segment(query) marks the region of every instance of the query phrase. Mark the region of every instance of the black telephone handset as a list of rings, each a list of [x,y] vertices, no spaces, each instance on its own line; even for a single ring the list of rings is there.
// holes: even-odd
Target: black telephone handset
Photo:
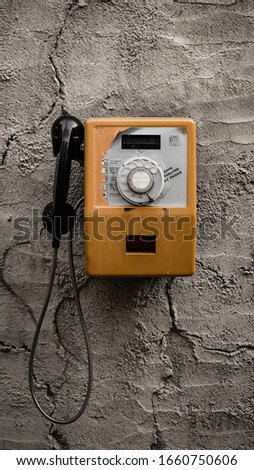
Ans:
[[[84,160],[84,152],[80,149],[84,139],[84,128],[81,122],[76,118],[72,116],[61,116],[53,124],[51,133],[54,155],[57,159],[54,180],[53,201],[45,206],[43,213],[43,222],[45,227],[52,235],[52,244],[53,248],[58,248],[61,240],[61,236],[69,232],[73,227],[75,219],[75,213],[74,209],[67,201],[72,160],[78,160],[83,166]]]
[[[32,397],[36,406],[43,416],[55,424],[71,424],[79,418],[87,407],[91,393],[92,385],[92,355],[86,326],[81,307],[74,268],[72,242],[72,233],[75,221],[75,217],[76,211],[83,202],[83,197],[73,208],[67,201],[72,160],[78,160],[82,166],[84,162],[84,151],[80,149],[84,139],[84,128],[81,122],[76,118],[72,116],[60,116],[53,124],[51,132],[54,156],[57,158],[56,162],[53,195],[53,201],[44,207],[42,219],[43,223],[48,232],[52,234],[52,242],[53,252],[51,273],[48,288],[42,309],[37,324],[32,344],[29,362],[29,384]],[[83,402],[79,410],[72,418],[62,419],[55,418],[47,413],[39,403],[35,393],[34,384],[34,358],[40,332],[47,310],[51,295],[57,264],[57,255],[62,235],[69,233],[69,259],[71,279],[76,307],[85,341],[85,345],[88,359],[88,381]]]

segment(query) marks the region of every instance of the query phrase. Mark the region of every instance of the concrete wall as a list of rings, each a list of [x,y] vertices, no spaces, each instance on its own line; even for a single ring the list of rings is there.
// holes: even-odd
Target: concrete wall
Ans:
[[[251,177],[251,161],[253,154],[253,2],[249,0],[210,0],[126,1],[4,0],[4,62],[3,79],[4,101],[2,187],[2,247],[1,348],[3,416],[1,427],[2,448],[39,449],[156,449],[179,448],[199,449],[254,448],[253,381],[253,319],[251,239]],[[77,423],[67,427],[52,426],[37,412],[30,397],[27,374],[29,350],[49,276],[51,249],[44,232],[40,235],[40,214],[45,204],[51,200],[54,166],[50,138],[51,124],[63,112],[71,113],[83,120],[91,116],[135,115],[140,116],[190,116],[197,121],[199,233],[196,276],[184,279],[86,279],[83,267],[83,243],[80,237],[75,246],[75,261],[77,266],[81,298],[91,337],[95,374],[92,400],[86,413]],[[53,296],[41,339],[36,362],[36,376],[38,395],[48,410],[60,417],[79,405],[84,383],[85,369],[82,338],[75,313],[65,248],[63,243]],[[70,200],[76,202],[82,194],[83,175],[78,165],[73,166]],[[17,230],[17,217],[28,218],[21,221],[25,232]]]

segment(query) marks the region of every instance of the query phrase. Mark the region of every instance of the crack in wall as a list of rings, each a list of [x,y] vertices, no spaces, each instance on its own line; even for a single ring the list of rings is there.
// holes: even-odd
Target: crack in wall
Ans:
[[[162,383],[160,387],[152,393],[151,400],[152,405],[153,421],[153,440],[150,447],[151,450],[162,450],[168,448],[163,438],[163,433],[159,428],[159,424],[157,418],[155,406],[154,399],[164,387],[166,385],[169,375],[168,373],[166,376],[161,379]],[[165,359],[163,357],[163,343],[166,339],[171,330],[175,328],[176,320],[174,315],[170,315],[171,323],[169,330],[164,333],[161,339],[160,343],[162,347],[162,351],[160,353],[160,360],[165,363]],[[166,284],[166,297],[168,300],[168,286],[172,284],[174,278],[170,278],[170,279]],[[173,374],[173,372],[171,369],[170,376],[171,378]],[[167,367],[170,365],[166,362]],[[171,310],[169,306],[169,311]]]
[[[171,326],[169,330],[164,334],[162,340],[168,336],[170,332],[173,332],[180,336],[186,340],[191,342],[195,346],[197,345],[195,339],[198,340],[199,344],[203,350],[209,351],[212,353],[220,354],[224,354],[228,356],[232,356],[237,353],[242,351],[249,350],[254,350],[254,345],[250,344],[239,345],[236,349],[230,351],[224,348],[211,348],[204,346],[203,339],[200,335],[196,334],[191,334],[186,330],[178,326],[177,321],[177,317],[176,312],[173,306],[173,301],[171,293],[172,286],[175,278],[171,278],[166,284],[165,288],[166,290],[166,296],[168,300],[169,313],[171,320]],[[164,441],[162,432],[159,428],[155,406],[154,399],[160,392],[165,386],[169,376],[162,378],[162,383],[161,387],[153,392],[151,398],[153,414],[153,419],[154,423],[153,428],[153,441],[149,449],[155,450],[155,449],[159,450],[166,449],[167,447]],[[170,376],[170,379],[173,375],[173,370]],[[216,272],[217,276],[219,274]]]
[[[40,120],[38,127],[38,129],[40,129],[47,123],[54,111],[56,107],[57,103],[58,102],[54,101],[51,106],[49,110]]]
[[[63,378],[59,384],[52,386],[49,382],[45,381],[43,381],[39,382],[34,371],[33,372],[33,377],[34,383],[38,389],[40,389],[45,390],[46,394],[46,397],[50,402],[52,409],[51,411],[46,413],[50,416],[53,416],[57,408],[56,399],[57,394],[61,391],[64,385],[67,381],[67,372],[68,360],[66,360],[64,364],[64,368],[62,374]]]
[[[56,406],[54,398],[55,394],[53,390],[52,389],[50,384],[46,382],[39,382],[34,371],[33,372],[33,380],[34,384],[37,389],[42,389],[46,391],[46,397],[49,401],[53,411],[47,412],[50,416],[52,416],[56,408]]]
[[[22,304],[22,305],[28,312],[34,324],[36,324],[36,319],[32,310],[28,304],[17,294],[7,282],[4,277],[4,275],[3,271],[8,253],[13,249],[17,247],[17,246],[30,244],[30,242],[23,242],[15,245],[13,245],[6,249],[2,256],[2,260],[0,262],[0,282],[1,280],[3,286],[18,302]]]
[[[56,400],[55,400],[57,395],[62,389],[64,385],[67,381],[67,370],[68,364],[69,362],[67,357],[66,356],[66,352],[64,349],[64,366],[61,376],[62,374],[62,379],[58,384],[52,385],[48,382],[47,381],[39,382],[36,377],[35,373],[33,371],[33,375],[34,381],[38,388],[45,389],[46,395],[46,396],[50,401],[53,409],[52,410],[48,415],[53,416],[57,408]],[[63,359],[61,355],[60,357],[62,359]],[[59,351],[59,348],[61,345],[58,348]]]
[[[63,339],[59,330],[57,323],[57,317],[61,308],[66,301],[74,300],[74,294],[68,294],[68,295],[61,299],[61,300],[57,306],[54,313],[53,326],[53,330],[55,337],[56,340],[66,353],[67,352],[72,357],[76,360],[80,362],[80,358],[64,344]],[[88,276],[78,288],[78,292],[84,287],[89,280]],[[74,305],[76,307],[75,302]]]
[[[172,303],[172,298],[170,292],[174,278],[168,283],[166,285],[166,292],[168,300],[169,307],[169,311],[172,321],[172,326],[170,331],[173,331],[181,336],[186,339],[190,341],[196,346],[195,338],[199,341],[199,345],[205,350],[220,354],[225,354],[231,356],[239,352],[246,350],[254,350],[254,345],[250,344],[239,344],[236,348],[231,350],[224,348],[211,348],[204,346],[203,342],[203,338],[198,334],[190,333],[185,329],[181,328],[177,325],[177,318],[175,310]],[[215,271],[216,274],[220,277],[218,273]],[[193,342],[192,340],[193,337]]]
[[[57,317],[60,309],[64,303],[68,298],[64,297],[59,303],[56,308],[54,313],[53,324],[53,332],[56,342],[60,343],[59,344],[59,347],[62,347],[65,352],[67,352],[76,359],[78,358],[72,353],[72,352],[69,348],[64,345],[61,336],[61,334],[58,328],[57,323]]]
[[[0,341],[0,352],[7,353],[15,353],[26,352],[30,353],[31,349],[24,343],[21,344],[21,346],[17,346],[9,343],[3,342],[5,341]]]
[[[52,446],[51,450],[68,450],[71,448],[65,435],[53,424],[50,426],[49,433],[49,438],[52,444]]]
[[[11,144],[17,137],[18,136],[14,133],[12,133],[9,137],[6,142],[6,146],[4,151],[2,155],[2,166],[6,165],[5,164],[5,161],[6,159],[11,146]]]
[[[165,441],[164,441],[162,432],[159,428],[159,425],[157,419],[154,401],[154,397],[157,395],[158,391],[155,391],[152,395],[152,400],[151,398],[152,403],[153,417],[154,424],[153,431],[153,441],[150,447],[151,450],[162,450],[167,448]]]
[[[61,104],[61,109],[63,114],[68,114],[64,106],[65,94],[65,85],[63,80],[59,69],[57,65],[54,57],[59,45],[59,42],[61,38],[66,25],[67,20],[74,6],[77,5],[76,1],[68,4],[66,9],[64,18],[61,27],[56,35],[51,54],[49,55],[49,59],[54,75],[54,77],[58,87],[58,95],[57,100],[54,101],[47,115],[42,118],[40,125],[43,125],[49,119],[59,101]]]
[[[5,162],[8,155],[11,150],[11,143],[16,141],[20,137],[25,136],[23,135],[35,134],[38,129],[40,128],[40,124],[36,127],[34,123],[29,129],[28,127],[14,133],[12,133],[6,142],[6,147],[2,155],[2,159],[1,166],[5,167]],[[51,115],[51,109],[42,119],[41,117],[41,122],[42,122],[46,121],[48,116]],[[52,107],[54,106],[55,108],[55,104],[53,104]]]
[[[197,264],[201,266],[201,267],[205,272],[209,271],[210,273],[214,275],[221,281],[223,285],[227,284],[227,280],[226,279],[223,275],[223,273],[218,270],[220,269],[215,269],[214,267],[205,265],[203,261],[201,260],[197,260]]]
[[[61,110],[63,114],[68,114],[68,113],[64,106],[65,93],[64,86],[64,81],[62,80],[60,71],[55,62],[54,55],[57,50],[60,40],[68,18],[74,6],[78,6],[78,2],[74,0],[70,3],[68,2],[63,21],[61,27],[56,35],[54,43],[52,52],[49,57],[50,64],[53,70],[55,80],[58,86],[58,99],[54,100],[46,114],[41,117],[37,126],[33,125],[31,129],[26,129],[20,132],[12,133],[7,140],[6,143],[5,149],[2,155],[2,160],[1,165],[4,166],[11,144],[19,135],[28,134],[35,134],[37,130],[43,128],[44,124],[46,124],[54,112],[57,105],[60,100],[61,106]]]
[[[218,348],[211,348],[207,347],[202,344],[201,345],[204,350],[205,350],[217,353],[230,355],[228,356],[234,355],[240,351],[250,350],[254,350],[254,345],[250,344],[247,344],[239,345],[237,348],[230,351],[228,349]]]
[[[52,444],[51,450],[67,450],[71,448],[66,438],[60,430],[52,423],[49,428],[48,437]],[[46,390],[46,396],[49,400],[52,407],[52,411],[48,414],[52,417],[57,407],[55,401],[56,391],[55,393],[48,382],[42,382],[44,383],[38,382],[35,374],[33,372],[33,378],[34,382],[38,388]],[[62,388],[64,381],[63,381],[60,386],[58,389]]]

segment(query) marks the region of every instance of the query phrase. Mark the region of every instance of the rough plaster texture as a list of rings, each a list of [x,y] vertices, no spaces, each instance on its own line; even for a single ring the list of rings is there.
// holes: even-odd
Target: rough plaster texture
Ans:
[[[4,103],[2,181],[3,192],[1,201],[3,241],[2,245],[1,330],[2,402],[1,447],[9,449],[85,449],[254,448],[253,373],[253,324],[251,218],[253,143],[253,4],[252,0],[107,1],[25,0],[3,0],[4,57],[3,76]],[[196,120],[198,132],[198,198],[199,232],[196,275],[190,278],[166,279],[87,279],[83,267],[83,244],[81,236],[74,247],[81,297],[91,336],[95,373],[92,400],[86,413],[76,424],[66,427],[50,425],[36,410],[30,397],[27,374],[29,349],[48,280],[50,265],[50,244],[43,233],[39,237],[41,210],[51,200],[54,168],[50,139],[51,124],[63,112],[71,113],[83,120],[88,117],[125,115],[148,116],[190,116]],[[71,291],[65,245],[63,244],[53,297],[40,341],[36,363],[37,391],[44,405],[60,417],[78,407],[86,377],[85,358]],[[79,166],[73,166],[70,199],[75,202],[83,193],[83,176]],[[29,236],[21,240],[14,225],[16,217],[27,217],[22,226],[30,229]],[[233,222],[233,233],[225,226]],[[35,220],[32,227],[32,207]]]

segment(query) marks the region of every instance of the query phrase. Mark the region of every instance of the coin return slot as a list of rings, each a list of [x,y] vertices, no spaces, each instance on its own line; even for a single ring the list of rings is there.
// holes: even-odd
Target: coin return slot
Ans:
[[[156,253],[156,236],[154,235],[150,236],[140,235],[128,235],[130,236],[126,236],[126,252],[129,253]]]

